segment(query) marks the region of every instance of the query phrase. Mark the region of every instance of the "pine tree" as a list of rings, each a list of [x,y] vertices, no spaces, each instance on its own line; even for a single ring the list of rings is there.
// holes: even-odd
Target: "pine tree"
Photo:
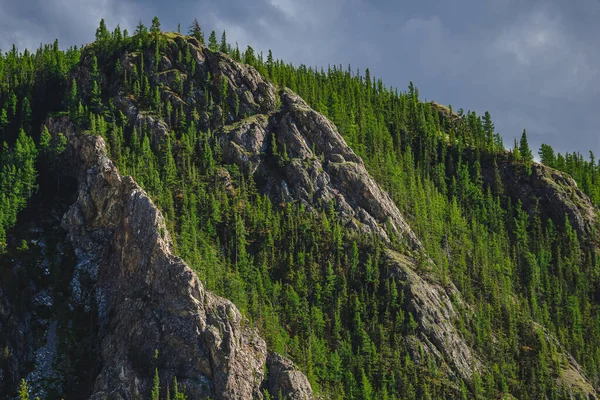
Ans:
[[[123,35],[119,24],[117,24],[117,25],[113,31],[112,36],[113,41],[115,44],[116,45],[120,45],[123,39]]]
[[[141,20],[139,20],[138,24],[134,32],[134,36],[137,40],[137,48],[138,50],[142,50],[147,44],[148,40],[148,30]]]
[[[26,379],[22,379],[20,384],[19,393],[19,399],[22,400],[28,400],[30,399],[28,386],[26,381],[24,380]]]
[[[152,22],[150,30],[151,34],[154,36],[155,40],[158,39],[158,35],[160,34],[161,30],[161,25],[158,17],[156,16],[154,16]]]
[[[40,136],[39,148],[41,153],[46,154],[50,151],[50,146],[52,137],[51,136],[46,126],[44,126],[43,130]]]
[[[215,30],[211,31],[209,38],[208,47],[211,51],[219,51],[219,44],[218,44],[215,31],[213,31]]]
[[[540,159],[542,163],[551,167],[555,167],[556,163],[556,157],[554,151],[552,147],[546,144],[542,144],[540,149],[538,153],[540,157]]]
[[[151,395],[151,400],[159,400],[160,398],[160,381],[159,377],[158,368],[156,368],[155,371],[152,388]]]
[[[364,400],[370,400],[374,398],[374,391],[372,386],[363,368],[361,371],[361,398]]]
[[[524,129],[519,143],[519,151],[524,162],[529,163],[533,162],[533,155],[528,143],[526,131]]]
[[[266,64],[267,70],[267,74],[269,78],[273,78],[274,62],[272,52],[269,48],[268,55]]]
[[[515,138],[512,151],[512,158],[517,161],[518,161],[522,160],[522,156],[520,151],[519,146]]]
[[[0,111],[0,131],[2,131],[7,127],[9,123],[8,116],[6,109],[2,108]]]
[[[247,48],[244,54],[244,63],[254,66],[256,63],[256,57],[254,51],[254,50],[251,46],[247,46]]]
[[[180,391],[179,385],[176,377],[174,377],[173,388],[173,400],[186,400],[187,398],[185,394],[185,389],[184,391]]]
[[[27,131],[27,132],[31,132],[32,112],[30,101],[28,97],[25,97],[22,102],[21,117],[21,127]]]
[[[201,44],[205,44],[204,35],[200,25],[197,19],[194,19],[189,29],[189,34],[197,39]]]
[[[226,37],[226,34],[225,29],[222,33],[221,42],[219,51],[223,52],[224,53],[229,53],[229,50]]]
[[[68,101],[68,106],[71,119],[75,120],[76,118],[77,108],[79,103],[78,90],[77,83],[75,79],[73,78],[71,82],[71,86],[70,93]]]
[[[485,137],[485,143],[484,145],[486,149],[491,150],[495,149],[494,136],[494,125],[491,119],[490,112],[486,111],[483,118],[483,129]]]
[[[90,104],[92,108],[92,110],[96,113],[100,113],[102,109],[101,91],[100,86],[96,80],[92,84],[92,88],[90,94]]]
[[[110,34],[108,30],[107,29],[104,19],[101,19],[99,26],[96,31],[96,35],[95,33],[96,40],[101,47],[102,48],[107,45],[110,40]]]

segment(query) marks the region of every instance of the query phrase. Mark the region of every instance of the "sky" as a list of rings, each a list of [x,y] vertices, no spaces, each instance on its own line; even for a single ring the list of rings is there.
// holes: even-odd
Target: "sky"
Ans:
[[[0,0],[0,49],[6,52],[14,43],[20,49],[34,49],[57,38],[62,48],[92,42],[99,19],[104,18],[110,31],[118,24],[132,32],[140,19],[149,27],[153,16],[159,16],[163,30],[176,31],[179,23],[183,33],[196,17],[205,31],[216,30],[218,38],[224,29],[230,43],[238,42],[241,50],[250,44],[257,52],[272,50],[275,57],[292,63],[325,68],[329,65],[351,65],[352,70],[369,68],[372,76],[381,77],[385,85],[405,90],[411,80],[418,88],[422,99],[435,101],[481,114],[488,110],[507,147],[526,130],[534,154],[542,143],[550,144],[556,151],[600,154],[600,138],[596,114],[600,114],[600,0],[554,1],[510,0],[465,0],[458,2],[437,0],[405,1],[383,0],[170,0]]]

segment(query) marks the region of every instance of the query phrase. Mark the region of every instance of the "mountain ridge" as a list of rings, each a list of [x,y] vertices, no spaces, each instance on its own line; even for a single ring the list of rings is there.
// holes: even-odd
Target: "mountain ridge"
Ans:
[[[455,269],[461,250],[441,241],[449,260],[447,267],[436,254],[428,254],[432,239],[414,232],[398,205],[400,193],[381,186],[381,169],[370,174],[376,155],[365,162],[346,142],[334,124],[287,88],[279,90],[255,69],[202,45],[198,39],[174,34],[140,35],[141,50],[121,49],[108,57],[98,43],[85,49],[69,89],[106,115],[78,111],[71,101],[68,116],[46,120],[55,144],[67,133],[66,174],[78,182],[79,198],[62,221],[77,258],[71,288],[72,303],[98,312],[99,342],[100,369],[93,388],[96,398],[118,392],[121,397],[151,393],[153,369],[146,366],[155,364],[163,391],[176,376],[193,397],[241,398],[260,397],[264,388],[275,398],[304,398],[312,396],[311,383],[344,381],[337,395],[368,399],[389,389],[385,386],[374,387],[378,377],[389,377],[389,370],[425,372],[417,392],[424,397],[429,391],[450,397],[483,395],[481,376],[496,376],[497,382],[487,386],[505,394],[515,382],[503,380],[479,343],[481,310]],[[288,339],[282,347],[264,315],[246,311],[250,306],[245,296],[233,298],[262,328],[272,349],[294,347],[294,332],[309,324],[307,349],[293,351],[292,359],[301,361],[306,377],[287,360],[267,352],[267,345],[249,329],[235,306],[205,292],[195,273],[170,253],[173,246],[192,258],[192,249],[205,248],[208,239],[216,241],[215,250],[227,254],[225,278],[230,285],[248,284],[247,294],[273,283],[266,279],[253,288],[257,274],[269,274],[285,295],[272,297],[261,307],[281,307]],[[546,195],[544,220],[560,219],[565,209],[579,235],[593,232],[593,206],[583,193],[575,191],[578,200],[571,204],[562,188],[576,188],[571,181],[558,182],[559,191],[552,192],[553,176],[539,184],[548,174],[534,163],[531,174],[508,158],[501,162],[503,189],[535,217],[534,198]],[[532,320],[524,316],[517,348],[523,366],[548,363],[546,384],[595,398],[596,394],[583,369],[554,336]],[[259,209],[264,197],[276,206],[259,212],[285,214],[291,223],[289,239],[279,239],[279,253],[291,248],[288,267],[256,250],[275,237],[276,227],[261,228],[259,222],[240,223],[240,216],[251,221],[249,210]],[[355,348],[362,367],[325,378],[321,362],[328,366],[341,362],[338,352],[349,362],[347,344]],[[311,237],[326,237],[320,251],[336,255],[330,262],[305,266]],[[475,160],[468,168],[490,187],[495,185],[494,163]],[[363,320],[369,316],[359,301],[380,295],[382,301],[370,323],[395,325],[372,331]],[[321,345],[313,330],[331,338],[331,358],[316,362],[303,360]],[[187,204],[197,181],[215,193],[195,209]],[[197,273],[214,280],[205,268],[222,268],[209,250],[193,260],[209,260],[197,267]],[[208,237],[200,235],[189,222],[198,211],[217,216],[203,219]],[[133,178],[117,174],[116,163],[138,178],[164,212],[165,218]],[[186,332],[199,329],[200,345],[196,348],[174,330],[183,325]],[[523,286],[539,291],[536,275],[525,270]],[[236,204],[226,224],[218,213],[218,205]],[[395,343],[397,354],[378,361],[378,353],[387,353],[386,340]],[[199,317],[177,316],[177,307],[198,310]],[[174,270],[183,270],[181,282],[163,281]],[[441,128],[445,120],[435,122],[431,113],[423,119]],[[264,270],[253,271],[252,260],[262,260]],[[348,296],[343,290],[345,284],[360,289]],[[500,349],[501,335],[493,336],[488,340]],[[245,229],[252,229],[259,239],[245,238]],[[339,332],[341,322],[352,328],[351,334]],[[159,326],[171,333],[174,341],[161,336]],[[442,141],[453,152],[452,134]],[[462,190],[461,183],[448,185],[455,194]],[[240,354],[239,364],[226,358],[228,354]],[[314,326],[300,316],[307,309]],[[130,328],[137,339],[132,344],[126,333]],[[311,233],[302,241],[295,239],[302,231]],[[408,135],[401,129],[391,143]],[[216,313],[202,300],[226,311]],[[217,325],[237,339],[223,337]],[[535,351],[538,361],[531,361],[526,354]],[[451,126],[463,122],[451,114]],[[479,197],[465,198],[480,207]],[[318,293],[330,278],[333,286]],[[412,382],[399,385],[410,393]],[[330,309],[327,319],[317,308]],[[156,300],[147,301],[148,293],[156,293]],[[302,286],[314,278],[310,291]],[[137,298],[131,308],[124,299]],[[459,157],[476,157],[460,150]],[[424,209],[412,208],[419,218]],[[515,190],[528,182],[529,190]],[[143,359],[146,367],[133,365]],[[117,277],[130,274],[122,283]],[[202,170],[213,171],[201,178]],[[295,229],[293,217],[301,221]]]

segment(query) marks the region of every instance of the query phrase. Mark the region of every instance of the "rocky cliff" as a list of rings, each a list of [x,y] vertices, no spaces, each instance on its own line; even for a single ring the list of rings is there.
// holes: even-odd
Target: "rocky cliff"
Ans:
[[[367,171],[363,162],[345,142],[338,130],[327,118],[311,109],[300,97],[287,89],[279,90],[252,67],[235,61],[223,53],[211,51],[193,38],[171,35],[166,56],[161,59],[158,80],[162,95],[191,113],[203,110],[196,120],[203,130],[213,129],[217,132],[225,163],[237,164],[244,172],[254,175],[260,185],[260,190],[273,198],[300,202],[311,209],[322,209],[332,202],[344,223],[364,233],[375,233],[387,240],[386,223],[405,240],[409,248],[416,249],[420,247],[420,243],[387,193],[381,189]],[[172,126],[166,121],[146,112],[135,102],[121,92],[115,92],[113,102],[135,126],[140,128],[144,125],[150,130],[155,144],[167,136]],[[174,75],[187,76],[189,67],[176,61],[178,52],[188,52],[193,59],[195,72],[205,83],[196,87],[186,96],[178,96],[174,87]],[[132,73],[141,60],[141,53],[126,53],[121,58],[122,65]],[[77,74],[80,88],[88,85],[91,56],[82,60],[82,66]],[[144,61],[147,68],[152,68],[153,60],[148,53]],[[276,158],[272,157],[274,151],[280,155]],[[222,96],[225,85],[227,97]]]
[[[172,254],[170,237],[161,214],[141,188],[129,177],[122,177],[107,157],[103,140],[99,137],[70,133],[68,151],[78,168],[78,198],[65,215],[62,223],[75,250],[77,261],[72,282],[74,300],[85,303],[97,312],[99,361],[102,366],[94,384],[92,398],[127,398],[149,395],[153,370],[157,370],[165,388],[176,378],[190,398],[241,399],[262,398],[261,385],[266,378],[289,398],[299,398],[296,393],[303,393],[307,399],[312,396],[309,383],[287,363],[288,369],[298,376],[284,377],[277,366],[287,362],[279,356],[270,361],[272,376],[266,377],[267,350],[265,343],[232,303],[205,290],[193,271],[179,258]]]
[[[60,282],[28,282],[41,264],[45,268],[65,267],[64,262],[54,260],[44,251],[43,257],[17,262],[12,273],[4,274],[0,294],[0,337],[6,349],[0,367],[0,392],[8,393],[16,386],[22,373],[33,368],[27,379],[34,395],[45,398],[68,392],[78,398],[113,399],[149,398],[154,373],[158,371],[163,394],[173,389],[174,378],[189,398],[238,399],[263,398],[263,390],[275,389],[274,398],[281,394],[287,399],[313,399],[310,383],[286,358],[275,354],[269,355],[265,343],[232,303],[207,291],[192,270],[171,252],[171,240],[162,215],[142,189],[129,177],[122,177],[106,155],[105,143],[100,137],[78,133],[67,118],[47,121],[51,131],[65,133],[68,139],[64,168],[76,182],[76,199],[59,222],[56,217],[61,211],[52,214],[53,221],[33,221],[27,231],[43,239],[29,241],[43,250],[50,245],[43,242],[49,234],[62,240],[60,258],[67,258],[66,246],[73,259]],[[93,324],[79,339],[93,357],[85,359],[71,358],[67,361],[56,351],[64,345],[72,355],[77,354],[73,334],[61,329],[79,323],[82,316]],[[89,372],[89,382],[79,382],[80,376],[64,364],[71,364]],[[23,286],[32,298],[22,297],[10,287],[11,283]],[[15,260],[2,257],[3,265]],[[49,232],[52,223],[60,232]]]
[[[41,259],[32,260],[30,269],[45,265],[65,266],[59,285],[53,282],[25,284],[32,300],[20,301],[16,291],[8,293],[15,282],[28,279],[19,262],[8,256],[1,260],[13,269],[0,279],[0,340],[11,352],[0,356],[0,394],[8,391],[26,371],[36,394],[48,394],[49,381],[61,382],[52,389],[57,393],[76,393],[76,397],[98,399],[148,398],[157,373],[163,395],[176,381],[189,398],[236,399],[262,398],[267,391],[275,399],[305,400],[314,398],[309,380],[289,359],[270,351],[259,333],[231,302],[208,291],[192,269],[176,254],[162,213],[131,176],[122,176],[108,156],[105,139],[79,130],[66,116],[46,121],[52,134],[65,133],[68,146],[63,158],[64,186],[73,192],[51,216],[43,229],[53,226],[55,238],[59,236],[60,260],[49,257],[43,249]],[[455,286],[432,275],[416,259],[430,263],[420,242],[394,202],[368,172],[362,159],[348,146],[334,124],[290,90],[277,88],[253,68],[207,48],[191,38],[169,33],[164,56],[154,60],[152,52],[126,51],[117,54],[119,63],[131,77],[139,66],[158,69],[152,77],[161,97],[166,99],[212,137],[219,146],[222,164],[236,164],[243,175],[252,177],[259,192],[270,197],[274,203],[297,203],[316,214],[332,208],[342,225],[357,234],[376,237],[384,246],[385,281],[400,284],[405,308],[417,327],[405,340],[416,365],[442,371],[441,378],[457,394],[463,382],[474,386],[475,377],[487,373],[486,354],[479,354],[459,327],[459,320],[472,313]],[[566,215],[579,232],[593,238],[597,221],[593,206],[568,177],[534,164],[532,175],[524,175],[517,165],[505,161],[499,172],[506,191],[531,211],[537,200],[549,217],[561,219]],[[148,104],[130,95],[113,76],[99,75],[114,113],[121,112],[132,129],[147,130],[154,148],[163,145],[177,121],[170,114],[148,110]],[[547,342],[558,348],[563,361],[559,384],[594,399],[594,390],[574,358],[561,348],[553,336],[544,332]],[[87,51],[73,76],[84,96],[89,96],[93,51]],[[77,335],[92,351],[77,350],[74,357],[62,358],[60,350],[73,345],[72,326],[83,326]],[[177,86],[191,74],[196,74],[195,84],[184,92]],[[76,376],[77,387],[68,387],[67,378],[78,370],[88,372]],[[491,183],[494,178],[493,171],[483,163],[483,177]],[[447,109],[435,106],[448,118],[459,118]],[[31,320],[44,321],[35,327]]]
[[[400,237],[411,260],[421,247],[420,242],[390,197],[375,181],[368,172],[363,162],[347,144],[335,126],[325,117],[311,108],[298,96],[287,89],[279,91],[252,68],[237,62],[224,54],[213,52],[193,40],[174,38],[179,47],[189,48],[194,57],[197,70],[216,81],[226,81],[228,90],[239,99],[239,109],[245,111],[223,117],[225,124],[201,118],[199,122],[206,129],[215,129],[222,153],[224,163],[237,165],[246,174],[252,175],[260,191],[268,195],[275,201],[298,202],[310,210],[320,211],[328,209],[332,203],[341,221],[348,227],[362,234],[374,234],[389,243],[387,228]],[[413,296],[410,301],[415,312],[415,316],[423,332],[417,342],[435,354],[437,362],[449,366],[446,371],[451,375],[470,382],[474,371],[479,373],[482,367],[477,355],[453,325],[458,317],[452,309],[450,297],[460,299],[460,293],[454,288],[447,289],[419,278],[408,266],[391,257],[390,264],[395,273],[389,279],[398,279],[400,274],[407,291]],[[169,125],[143,112],[131,101],[118,93],[114,101],[135,125],[147,124],[156,141],[168,135]],[[185,107],[205,107],[208,96],[219,98],[218,87],[208,85],[184,99]],[[219,116],[223,107],[233,109],[234,104],[217,106]],[[128,63],[126,57],[124,63],[132,68],[135,60]],[[170,93],[171,89],[165,86],[164,91]]]
[[[314,111],[300,98],[289,90],[281,91],[282,108],[272,115],[257,115],[224,128],[219,138],[226,161],[237,165],[248,173],[255,175],[262,191],[274,198],[300,202],[309,208],[325,209],[332,202],[338,214],[347,226],[364,233],[374,233],[387,240],[386,223],[402,237],[411,249],[420,249],[420,243],[387,193],[381,189],[367,171],[363,162],[346,143],[333,124],[322,115]],[[279,165],[266,155],[275,151],[278,155]]]
[[[237,62],[222,53],[211,51],[193,39],[172,35],[164,57],[160,61],[158,80],[162,94],[191,114],[200,110],[197,120],[202,129],[214,131],[221,148],[224,163],[237,165],[245,174],[252,175],[260,191],[276,201],[299,202],[308,209],[318,211],[334,206],[336,213],[346,226],[363,234],[375,234],[389,244],[389,228],[402,239],[405,255],[389,250],[390,278],[404,285],[409,310],[415,317],[420,333],[414,339],[416,360],[420,349],[424,349],[442,366],[450,380],[472,382],[474,373],[481,374],[485,368],[485,355],[478,355],[456,327],[459,316],[452,304],[462,304],[461,295],[451,283],[441,283],[423,271],[417,271],[415,258],[422,246],[394,203],[369,174],[362,160],[350,148],[330,120],[312,109],[297,95],[286,89],[279,90],[250,66]],[[97,210],[107,210],[100,219],[103,231],[115,234],[109,252],[102,243],[93,254],[108,253],[119,272],[122,266],[140,265],[137,287],[148,287],[150,294],[134,301],[121,293],[116,301],[103,300],[111,291],[99,291],[98,304],[119,304],[119,320],[129,320],[155,307],[154,318],[134,326],[149,326],[134,333],[146,337],[145,346],[135,352],[145,360],[144,365],[163,365],[165,380],[176,376],[196,393],[230,393],[241,396],[257,395],[258,384],[265,377],[258,371],[251,376],[244,373],[267,363],[270,374],[267,387],[272,394],[283,392],[286,399],[311,397],[308,381],[290,362],[276,355],[268,356],[263,341],[248,328],[232,305],[205,293],[200,282],[189,276],[190,271],[169,253],[169,240],[163,220],[155,216],[156,209],[144,216],[135,214],[142,208],[135,204],[149,202],[146,196],[132,196],[142,191],[128,178],[122,178],[110,167],[86,169],[85,186],[80,188],[79,207],[72,208],[65,221],[76,249],[89,247],[89,227],[81,228],[81,213],[96,221]],[[571,201],[563,191],[572,185],[553,176],[544,179],[543,167],[534,167],[534,178],[528,178],[529,185],[509,177],[522,175],[510,169],[510,163],[503,163],[502,175],[507,191],[527,190],[545,199],[544,209],[557,215],[566,212],[580,230],[590,234],[593,218],[582,194],[572,190],[580,201]],[[115,92],[114,103],[138,128],[148,128],[156,145],[172,130],[171,122],[144,111],[142,106],[120,92]],[[205,82],[184,95],[177,90],[175,81],[191,72],[176,59],[178,51],[191,54],[196,72]],[[101,371],[95,389],[115,388],[116,376],[133,374],[122,382],[143,381],[132,364]],[[208,354],[212,360],[208,366],[179,359],[186,335],[177,335],[186,329],[199,332],[200,345],[182,352],[201,358]],[[118,359],[131,350],[124,343],[123,332],[115,330],[104,339],[111,349],[106,359]],[[138,52],[121,56],[122,65],[131,71],[144,60]],[[161,277],[163,269],[184,271],[171,276],[186,276],[183,280],[152,282],[150,277]],[[571,357],[569,371],[581,381],[587,381]],[[186,310],[204,310],[191,312],[195,319],[181,320],[182,309],[171,306],[178,303]],[[112,180],[117,190],[93,189],[111,187],[104,182]],[[146,66],[150,69],[155,61],[146,53]],[[86,139],[75,136],[74,150]],[[109,221],[113,208],[117,214],[117,224]],[[108,315],[103,306],[99,310],[100,321]],[[216,309],[221,311],[216,318],[208,311]],[[153,361],[154,349],[159,351],[158,361]],[[100,165],[111,165],[103,157]],[[174,294],[167,296],[165,290],[175,290]],[[201,385],[193,379],[203,377]],[[141,371],[150,377],[152,370]],[[239,381],[235,388],[226,385]],[[182,324],[182,328],[169,330]]]
[[[479,357],[467,343],[457,329],[455,325],[460,317],[455,309],[454,302],[461,302],[460,294],[451,282],[444,285],[429,278],[423,270],[419,276],[416,260],[390,250],[386,253],[391,268],[390,277],[404,285],[408,296],[409,309],[416,317],[422,335],[420,339],[427,353],[432,354],[440,363],[449,365],[448,370],[468,382],[472,381],[473,373],[481,373],[483,366]]]
[[[77,264],[72,285],[77,300],[93,302],[98,315],[98,337],[102,367],[94,385],[93,398],[124,398],[149,394],[153,368],[157,368],[164,382],[171,382],[176,375],[191,397],[238,398],[258,397],[266,355],[266,345],[244,322],[236,308],[229,302],[206,291],[191,270],[170,251],[170,237],[161,214],[131,177],[122,178],[106,157],[103,141],[97,137],[70,135],[70,152],[80,159],[81,175],[77,201],[64,217],[63,224],[75,249]]]
[[[262,390],[266,388],[276,399],[280,393],[287,399],[309,399],[313,397],[309,382],[292,362],[279,355],[269,353],[265,343],[232,303],[205,290],[193,271],[171,251],[171,240],[161,213],[132,178],[121,176],[109,158],[103,138],[79,132],[67,118],[58,118],[47,122],[50,132],[67,135],[66,169],[76,182],[76,200],[62,218],[61,226],[74,253],[74,265],[68,284],[70,307],[90,316],[95,325],[84,336],[97,350],[91,363],[95,371],[90,388],[91,399],[147,397],[157,370],[163,389],[170,386],[175,377],[190,398],[242,399],[262,397]],[[361,233],[374,234],[388,242],[388,228],[402,238],[409,253],[420,248],[420,243],[393,202],[368,173],[363,162],[347,145],[333,124],[289,90],[279,92],[252,68],[238,63],[223,54],[211,52],[196,42],[177,37],[178,46],[188,46],[200,71],[206,75],[226,79],[229,88],[239,99],[239,116],[223,116],[224,125],[202,116],[198,122],[216,130],[225,163],[236,163],[245,173],[254,175],[260,191],[277,200],[300,203],[315,211],[327,209],[332,205],[345,225]],[[458,331],[450,328],[454,317],[444,302],[416,296],[416,318],[424,330],[418,346],[429,346],[450,374],[467,380],[481,367],[475,355]],[[154,143],[158,144],[169,134],[169,122],[145,112],[138,104],[117,91],[113,102],[135,126],[150,129]],[[185,99],[178,98],[186,108],[205,104],[209,95],[218,97],[215,87],[209,85]],[[171,72],[160,75],[164,95],[177,96],[169,86],[173,79],[167,76],[183,72],[172,68],[170,56],[161,61]],[[434,289],[422,280],[404,279],[407,290],[422,293],[430,289],[443,296],[441,288]],[[84,57],[81,66],[75,73],[81,87],[85,88],[90,60]],[[124,68],[131,68],[139,55],[122,55]],[[431,314],[446,327],[440,330],[433,327]],[[32,350],[19,356],[24,364],[31,360]],[[444,346],[450,342],[460,350],[448,351]],[[47,380],[49,371],[38,371]],[[49,336],[49,327],[41,336]]]

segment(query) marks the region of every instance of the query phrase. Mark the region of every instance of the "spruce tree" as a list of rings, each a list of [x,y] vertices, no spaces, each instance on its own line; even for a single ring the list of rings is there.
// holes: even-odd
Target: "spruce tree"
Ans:
[[[519,151],[523,160],[529,163],[533,161],[533,155],[528,143],[526,131],[524,129],[520,139],[519,146]]]
[[[226,36],[226,32],[225,29],[222,33],[220,48],[219,50],[224,53],[228,53],[229,52],[228,47]]]
[[[199,23],[197,19],[195,18],[191,25],[189,29],[189,34],[197,39],[201,44],[205,44],[204,34]]]
[[[101,47],[102,47],[106,46],[110,39],[110,34],[108,30],[107,29],[104,19],[101,19],[99,26],[96,31],[96,40]]]
[[[150,31],[156,39],[160,33],[161,31],[160,26],[161,28],[161,25],[158,17],[157,16],[153,17],[153,18]]]
[[[526,130],[523,131],[519,144],[519,151],[526,168],[526,172],[531,175],[531,167],[533,160],[533,155],[528,143],[527,139]]]
[[[212,31],[211,32],[209,37],[208,48],[212,51],[219,51],[219,43],[218,45],[216,34],[214,30]]]
[[[542,163],[551,167],[555,167],[556,161],[556,157],[553,149],[550,145],[544,144],[542,144],[538,153],[540,157],[540,159]]]
[[[151,400],[159,400],[160,398],[160,383],[158,369],[156,367],[155,372],[153,379],[153,382],[151,394]]]

